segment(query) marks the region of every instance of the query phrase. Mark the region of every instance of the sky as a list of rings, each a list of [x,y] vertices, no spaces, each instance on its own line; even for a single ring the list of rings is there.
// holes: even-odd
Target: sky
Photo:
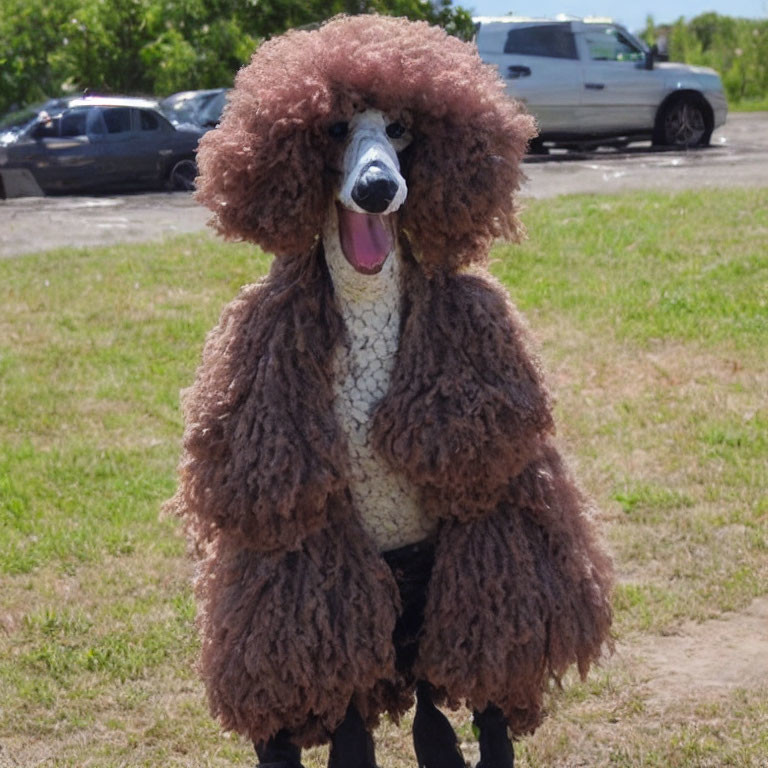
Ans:
[[[623,24],[633,32],[644,29],[646,16],[652,14],[656,23],[671,22],[682,16],[688,19],[708,11],[714,11],[720,14],[750,18],[768,18],[768,0],[484,0],[457,0],[456,4],[472,9],[475,16],[500,16],[512,11],[517,15],[551,17],[561,12],[576,16],[608,16]]]

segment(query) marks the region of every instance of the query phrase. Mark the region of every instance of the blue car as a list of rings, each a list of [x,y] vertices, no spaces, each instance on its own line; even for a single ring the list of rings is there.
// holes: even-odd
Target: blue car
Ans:
[[[29,121],[5,130],[0,136],[0,196],[8,197],[75,192],[81,193],[143,189],[193,189],[197,170],[195,159],[197,143],[204,130],[194,126],[173,126],[162,114],[153,100],[123,97],[89,97],[46,102]]]

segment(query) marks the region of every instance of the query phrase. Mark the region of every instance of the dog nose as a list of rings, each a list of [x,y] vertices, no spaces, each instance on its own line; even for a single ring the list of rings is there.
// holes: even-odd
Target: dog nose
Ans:
[[[354,202],[364,210],[370,213],[381,213],[387,208],[394,198],[398,190],[398,183],[389,170],[383,163],[375,160],[366,166],[360,174],[352,190],[351,195]]]

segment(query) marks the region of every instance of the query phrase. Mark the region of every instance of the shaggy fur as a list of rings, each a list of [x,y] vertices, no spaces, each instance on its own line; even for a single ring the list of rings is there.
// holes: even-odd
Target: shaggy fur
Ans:
[[[194,512],[186,518],[195,542],[212,538],[221,530],[237,531],[249,547],[263,551],[300,548],[305,537],[327,523],[328,498],[346,491],[347,456],[333,411],[332,354],[344,327],[332,299],[332,290],[319,243],[308,257],[276,260],[267,279],[246,288],[224,311],[217,327],[209,334],[195,385],[185,394],[184,407],[187,426],[184,438],[185,453],[180,468],[181,481],[173,504],[180,513]]]
[[[509,484],[505,497],[492,513],[465,523],[453,519],[442,526],[430,586],[416,674],[440,689],[453,707],[465,700],[480,712],[490,703],[502,708],[514,736],[533,731],[542,719],[542,697],[548,677],[559,680],[569,666],[575,663],[583,677],[600,654],[610,628],[611,563],[597,543],[584,500],[568,475],[555,449],[544,441],[538,456]]]
[[[596,541],[588,510],[552,445],[549,399],[521,321],[505,293],[484,271],[467,267],[484,261],[492,238],[519,234],[512,195],[520,182],[519,162],[531,133],[531,120],[503,95],[503,87],[470,47],[424,24],[377,17],[337,18],[315,32],[294,32],[262,46],[239,78],[223,123],[200,142],[200,194],[225,236],[252,240],[278,254],[266,279],[245,289],[224,311],[206,346],[195,383],[185,396],[186,429],[178,492],[169,505],[183,518],[201,560],[197,587],[203,648],[201,666],[212,709],[225,725],[260,743],[286,727],[300,746],[326,741],[353,700],[370,726],[383,710],[398,716],[411,702],[413,677],[395,673],[392,634],[400,604],[391,573],[363,528],[350,496],[347,448],[333,409],[333,355],[345,332],[318,237],[337,177],[341,148],[329,138],[327,128],[366,104],[396,113],[409,124],[414,140],[400,159],[410,192],[399,217],[404,266],[400,345],[390,388],[375,411],[371,439],[385,461],[415,484],[427,513],[440,521],[416,672],[453,705],[462,701],[479,710],[491,702],[502,708],[516,734],[534,729],[542,717],[542,689],[574,662],[583,675],[609,638],[611,565]]]
[[[328,126],[351,117],[362,106],[374,107],[404,121],[415,139],[400,159],[410,193],[400,213],[402,230],[408,234],[417,257],[426,267],[454,267],[485,260],[494,237],[517,238],[520,232],[513,195],[521,182],[520,161],[533,131],[533,121],[508,99],[495,70],[483,63],[468,45],[425,23],[383,17],[359,16],[337,19],[312,32],[294,31],[261,45],[249,65],[238,73],[232,97],[219,128],[200,139],[198,198],[215,212],[215,224],[224,236],[249,240],[282,257],[308,253],[322,227],[329,198],[339,176],[342,145],[328,135]]]
[[[429,279],[413,264],[405,276],[407,302],[401,340],[390,389],[375,413],[372,433],[375,445],[395,470],[402,473],[424,491],[422,502],[429,515],[467,520],[495,509],[512,477],[521,472],[538,448],[537,436],[553,429],[548,396],[534,355],[527,348],[527,333],[502,288],[487,275],[439,273]]]
[[[239,539],[220,535],[202,563],[196,586],[200,609],[198,622],[203,640],[201,667],[208,689],[212,713],[220,718],[223,727],[256,736],[269,736],[286,727],[297,742],[306,745],[323,742],[343,718],[351,700],[372,726],[383,709],[400,711],[410,703],[398,700],[392,639],[400,599],[392,574],[353,515],[346,498],[330,498],[327,507],[329,521],[322,533],[308,536],[300,550],[263,554],[241,545]]]

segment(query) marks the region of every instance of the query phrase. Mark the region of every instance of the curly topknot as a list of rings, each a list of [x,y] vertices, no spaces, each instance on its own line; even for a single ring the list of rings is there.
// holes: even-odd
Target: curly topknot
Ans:
[[[280,256],[308,253],[321,229],[339,171],[341,146],[328,135],[329,126],[363,108],[374,107],[407,122],[415,139],[400,159],[410,191],[400,214],[400,225],[424,267],[453,269],[484,258],[494,237],[515,239],[521,234],[513,196],[521,181],[520,162],[534,130],[533,119],[508,97],[494,68],[484,64],[473,47],[424,22],[363,14],[352,17],[339,16],[314,31],[293,31],[263,44],[237,76],[230,102],[220,126],[201,138],[199,153],[198,198],[215,213],[215,226],[227,237],[249,240]]]

